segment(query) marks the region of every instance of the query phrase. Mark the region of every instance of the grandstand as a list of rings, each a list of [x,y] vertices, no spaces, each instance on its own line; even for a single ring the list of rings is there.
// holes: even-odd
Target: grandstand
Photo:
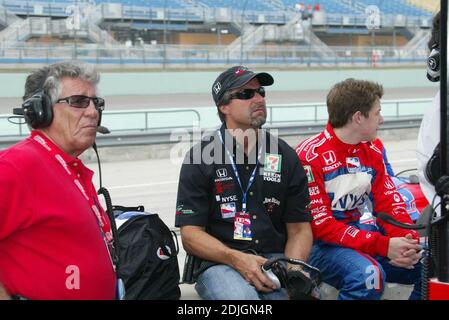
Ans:
[[[222,0],[42,0],[35,1],[18,0],[0,0],[0,38],[3,50],[0,54],[0,63],[49,62],[59,59],[80,58],[97,63],[165,66],[172,64],[196,65],[201,64],[259,63],[313,65],[324,65],[370,63],[374,51],[382,63],[420,63],[426,54],[425,42],[428,36],[432,15],[437,10],[431,1],[405,0]],[[378,23],[372,28],[367,26],[374,5],[378,11]]]

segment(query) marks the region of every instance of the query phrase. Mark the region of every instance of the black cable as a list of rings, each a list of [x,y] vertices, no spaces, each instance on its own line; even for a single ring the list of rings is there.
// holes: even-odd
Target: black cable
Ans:
[[[395,174],[395,177],[399,177],[400,175],[404,173],[413,171],[417,171],[417,169],[415,168],[411,168],[413,169],[409,169],[403,170]]]
[[[113,250],[112,255],[113,261],[118,271],[119,260],[120,254],[120,246],[117,227],[116,226],[111,197],[109,192],[106,188],[102,186],[102,178],[100,157],[99,156],[96,143],[94,142],[93,146],[92,146],[95,152],[97,159],[99,171],[99,179],[100,187],[97,192],[98,195],[103,195],[105,200],[106,208],[106,212],[110,221],[111,229],[113,237]]]

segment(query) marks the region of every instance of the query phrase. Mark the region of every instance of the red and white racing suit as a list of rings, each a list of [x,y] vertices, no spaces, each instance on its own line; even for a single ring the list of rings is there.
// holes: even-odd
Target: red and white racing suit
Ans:
[[[354,145],[347,144],[338,139],[329,123],[323,132],[300,143],[296,151],[307,173],[310,199],[310,207],[313,218],[312,227],[315,240],[331,243],[361,251],[371,255],[387,256],[389,241],[389,237],[399,237],[411,233],[418,239],[418,232],[407,230],[377,220],[377,224],[383,229],[384,235],[379,232],[364,231],[350,225],[354,222],[359,222],[365,203],[372,207],[374,217],[381,211],[390,215],[396,220],[408,224],[413,224],[406,210],[404,202],[391,179],[387,174],[383,160],[382,151],[370,142],[364,142]]]

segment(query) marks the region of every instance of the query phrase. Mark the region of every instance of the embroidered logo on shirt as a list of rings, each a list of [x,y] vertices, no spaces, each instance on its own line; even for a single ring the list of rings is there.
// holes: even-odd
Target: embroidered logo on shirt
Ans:
[[[278,173],[281,171],[282,157],[282,155],[276,154],[266,153],[265,156],[264,167],[265,171],[273,172]]]
[[[336,157],[334,152],[332,151],[327,151],[323,153],[322,156],[325,162],[326,166],[329,166],[336,162]]]
[[[362,171],[361,170],[361,166],[360,161],[358,157],[347,157],[346,159],[346,163],[348,171],[348,172],[353,173]]]
[[[309,184],[310,183],[315,182],[314,177],[312,172],[311,167],[310,165],[305,165],[304,168],[307,178]]]
[[[224,203],[220,205],[221,215],[223,219],[232,218],[234,218],[236,211],[236,207],[235,202],[231,202],[227,203]]]
[[[161,247],[158,248],[156,253],[159,259],[164,260],[166,260],[170,258],[171,254],[171,250],[169,246],[165,245],[165,248],[168,253],[168,256]]]

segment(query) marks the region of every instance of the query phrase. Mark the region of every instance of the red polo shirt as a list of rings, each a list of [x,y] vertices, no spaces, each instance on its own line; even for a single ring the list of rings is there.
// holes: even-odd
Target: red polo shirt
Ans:
[[[60,163],[44,147],[34,140],[35,132],[30,137],[8,149],[0,152],[0,281],[11,295],[19,294],[30,299],[115,299],[115,275],[107,248],[100,230],[98,221],[88,202]],[[66,154],[59,149],[48,139],[44,138],[45,143],[58,152],[72,170],[78,177],[88,196],[93,198],[103,215],[105,214],[99,203],[92,181],[93,172],[84,166],[81,161]]]

